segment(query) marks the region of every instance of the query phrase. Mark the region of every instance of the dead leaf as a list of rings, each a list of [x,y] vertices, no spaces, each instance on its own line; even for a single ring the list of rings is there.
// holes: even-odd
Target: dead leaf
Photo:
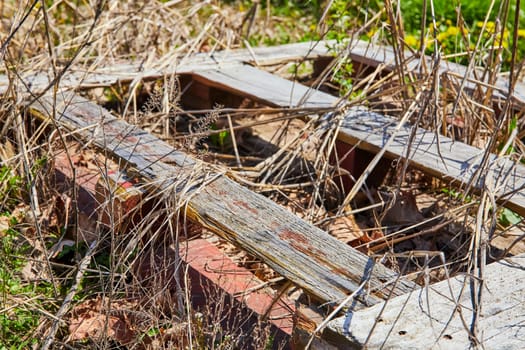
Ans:
[[[108,314],[103,307],[103,299],[99,298],[88,300],[78,305],[73,310],[69,323],[70,341],[79,341],[89,339],[99,339],[103,337],[107,337],[113,339],[123,345],[129,344],[136,340],[136,332],[128,315],[131,307],[135,306],[133,302],[125,301],[117,301],[111,302],[110,308],[111,312]]]
[[[22,269],[21,274],[23,279],[27,281],[48,280],[52,279],[49,269],[46,263],[46,252],[45,248],[40,240],[36,238],[26,237],[26,241],[30,244],[31,248],[30,259],[27,259],[26,263]]]
[[[347,244],[360,239],[365,235],[361,229],[357,224],[352,216],[348,216],[346,217],[338,217],[331,221],[327,229],[328,233],[336,238],[341,241]]]
[[[0,217],[0,237],[4,236],[6,231],[10,228],[10,223],[9,225],[10,219],[8,216],[3,215],[1,216]]]
[[[395,197],[392,193],[377,192],[381,199],[385,202],[390,203],[386,210],[382,215],[382,224],[390,226],[401,225],[408,225],[417,223],[423,221],[424,217],[418,209],[415,197],[410,191],[400,191]]]

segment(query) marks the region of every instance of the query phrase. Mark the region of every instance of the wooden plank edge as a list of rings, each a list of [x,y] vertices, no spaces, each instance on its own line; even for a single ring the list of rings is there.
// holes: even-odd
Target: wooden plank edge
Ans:
[[[495,346],[506,343],[505,349],[521,349],[525,348],[522,325],[525,321],[525,254],[496,262],[486,266],[483,273],[483,284],[476,283],[477,277],[462,275],[453,278],[393,299],[363,310],[357,311],[332,321],[328,325],[324,337],[339,342],[343,347],[354,348],[361,348],[367,343],[366,349],[388,348],[421,349],[441,348],[468,349],[472,347],[470,335],[472,323],[474,322],[471,296],[478,293],[477,288],[483,288],[480,303],[482,312],[477,316],[477,336],[482,345],[487,342]]]
[[[411,166],[428,174],[449,182],[455,187],[465,186],[471,179],[480,162],[485,151],[483,150],[443,136],[435,139],[435,133],[419,128],[413,141],[408,160]],[[525,188],[525,166],[509,159],[491,154],[489,158],[489,167],[473,185],[475,193],[479,193],[483,186],[495,185],[500,181],[506,180],[504,187],[500,184],[495,192],[495,196],[498,203],[520,214],[525,216],[525,192],[521,189]],[[352,108],[348,112],[338,137],[342,141],[373,153],[377,153],[385,146],[398,122],[395,118],[386,116],[360,108]],[[385,152],[385,157],[389,159],[406,158],[407,141],[411,131],[412,125],[406,124],[401,129],[396,139]],[[450,156],[455,156],[454,162],[445,160]],[[371,137],[363,136],[368,132]],[[370,116],[367,124],[366,115]],[[433,144],[427,141],[433,139]],[[371,135],[373,129],[375,135]],[[418,145],[420,141],[424,145]],[[367,131],[362,129],[371,128]]]
[[[144,67],[143,62],[131,63],[118,63],[110,67],[105,67],[82,69],[73,67],[63,75],[60,81],[60,89],[86,89],[111,86],[119,82],[126,83],[134,81],[150,81],[171,75],[189,74],[204,69],[218,69],[226,66],[247,63],[259,66],[265,66],[294,61],[309,60],[332,56],[328,48],[334,41],[311,41],[299,43],[294,43],[277,46],[259,47],[248,49],[225,50],[207,53],[198,53],[188,56],[182,56],[172,60],[169,64],[164,64],[160,66]],[[24,79],[26,85],[31,87],[32,94],[38,93],[50,83],[51,72],[29,73]],[[5,94],[9,85],[9,78],[5,75],[0,75],[0,95]],[[164,62],[162,59],[157,62]]]
[[[356,62],[372,67],[376,67],[383,66],[388,73],[396,69],[396,63],[395,54],[393,48],[388,46],[379,45],[360,40],[355,40],[348,43],[344,51],[348,53],[351,59]],[[410,50],[405,50],[404,54],[408,70],[404,73],[411,72],[419,76],[421,67],[430,67],[434,64],[431,56],[417,57]],[[452,74],[460,76],[467,76],[467,67],[463,65],[447,61],[441,61],[438,70],[440,75]],[[498,76],[495,85],[494,98],[495,100],[508,98],[509,82],[507,78]],[[521,82],[517,82],[512,95],[515,103],[515,108],[523,108],[525,105],[525,83]],[[466,88],[472,91],[478,84],[472,71],[467,77]]]

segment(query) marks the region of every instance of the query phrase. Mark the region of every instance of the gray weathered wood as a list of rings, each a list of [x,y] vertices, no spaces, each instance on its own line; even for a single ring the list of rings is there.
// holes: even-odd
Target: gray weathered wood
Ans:
[[[367,344],[367,349],[470,349],[469,331],[473,318],[471,296],[478,291],[471,288],[470,278],[464,275],[455,277],[400,297],[388,301],[383,312],[384,303],[349,314],[330,323],[325,333],[326,338],[336,337],[343,348],[362,348],[372,329],[373,324],[378,320]],[[484,284],[482,296],[482,310],[478,320],[478,340],[483,344],[485,349],[525,349],[525,256],[521,255],[488,265],[484,272]]]
[[[144,67],[142,62],[132,63],[117,63],[110,67],[100,67],[89,71],[72,67],[64,76],[61,81],[61,88],[73,88],[77,89],[112,85],[118,82],[127,82],[140,79],[149,80],[172,74],[187,74],[208,69],[219,69],[231,65],[246,63],[262,66],[305,59],[312,59],[335,56],[330,48],[335,46],[335,41],[320,41],[289,44],[271,47],[261,47],[250,49],[227,50],[210,53],[199,53],[187,56],[174,58],[172,62],[166,63],[159,60],[153,67]],[[391,71],[395,69],[395,57],[393,48],[359,40],[354,40],[348,44],[345,49],[352,60],[372,67],[383,66],[386,71]],[[31,73],[22,78],[30,86],[33,93],[37,93],[49,84],[52,78],[51,71]],[[431,67],[431,60],[427,55],[421,59],[414,58],[412,53],[405,51],[406,63],[406,71],[417,74],[422,66]],[[461,76],[466,75],[466,67],[452,62],[442,61],[438,70],[440,75],[451,73]],[[499,77],[494,85],[501,90],[495,91],[495,98],[505,98],[508,90],[508,79]],[[525,83],[518,82],[513,94],[519,106],[523,106],[525,102]],[[5,93],[9,82],[7,76],[0,74],[0,94]],[[467,82],[466,86],[469,90],[475,87],[474,82]],[[472,72],[467,76],[475,80]]]
[[[336,105],[338,101],[336,97],[284,79],[249,66],[233,66],[220,70],[199,71],[195,73],[196,79],[207,84],[255,99],[272,106],[289,107],[326,107]],[[408,158],[412,166],[460,186],[469,183],[479,166],[485,151],[465,144],[423,129],[417,129]],[[474,188],[479,190],[484,186],[492,191],[498,198],[499,202],[522,215],[525,215],[525,167],[504,157],[500,158],[490,154],[488,171],[483,171],[473,184]],[[348,111],[338,139],[375,153],[384,147],[397,124],[397,119],[373,112],[361,107],[353,107]],[[387,148],[386,156],[392,159],[406,156],[411,132],[413,126],[407,123],[396,136],[393,143]]]
[[[394,158],[406,156],[409,150],[408,158],[411,165],[427,173],[450,181],[457,186],[462,186],[468,183],[479,169],[485,150],[464,144],[423,129],[418,128],[410,146],[408,145],[413,126],[407,123],[397,134],[393,142],[387,149],[387,157]],[[491,154],[489,158],[488,168],[480,173],[472,184],[477,191],[484,187],[494,193],[499,202],[522,215],[525,215],[525,167],[505,157],[501,157]],[[375,153],[384,147],[397,124],[396,120],[362,108],[352,108],[347,114],[339,139]]]
[[[250,191],[224,176],[206,171],[202,163],[191,158],[137,127],[115,118],[106,110],[81,97],[69,93],[57,95],[55,118],[58,124],[76,133],[79,138],[96,146],[123,161],[161,190],[169,191],[176,183],[177,195],[183,192],[188,199],[187,214],[218,234],[234,243],[264,261],[277,272],[322,300],[336,303],[353,291],[365,280],[369,280],[367,287],[373,294],[362,298],[374,304],[391,292],[395,295],[400,295],[414,288],[414,284],[402,279],[392,286],[397,274],[315,227],[263,196]],[[49,118],[53,109],[53,99],[47,95],[28,108],[43,118]]]
[[[364,41],[355,40],[345,49],[352,61],[358,62],[370,67],[376,67],[381,66],[387,71],[394,71],[396,67],[395,53],[392,47],[372,44]],[[467,90],[473,90],[479,81],[474,74],[474,72],[467,73],[467,67],[463,65],[447,61],[440,61],[437,73],[441,76],[453,73],[459,77],[467,76],[468,80],[465,86]],[[431,57],[427,56],[420,58],[415,57],[411,52],[405,51],[404,56],[406,59],[405,63],[406,65],[405,72],[410,72],[419,75],[422,67],[426,67],[427,72],[433,65]],[[509,82],[506,78],[499,76],[494,85],[497,89],[494,92],[494,97],[498,99],[507,97],[509,88]],[[525,107],[525,84],[521,82],[517,82],[513,94],[516,104],[520,107]],[[423,68],[422,73],[426,74]],[[486,80],[481,82],[486,84]]]
[[[174,58],[172,62],[166,63],[159,59],[153,66],[144,66],[143,62],[130,63],[126,62],[115,63],[111,66],[99,67],[89,70],[73,66],[62,76],[60,84],[61,88],[84,89],[88,88],[110,86],[120,82],[129,82],[135,80],[152,80],[173,74],[187,74],[204,69],[221,68],[231,65],[246,63],[263,66],[292,61],[330,56],[328,45],[332,44],[331,40],[318,42],[303,42],[271,47],[264,47],[249,49],[226,50],[209,53],[198,53],[191,55]],[[46,72],[30,72],[22,78],[31,89],[32,93],[38,93],[52,81],[52,70]],[[8,76],[0,75],[0,94],[4,94],[9,84]]]
[[[334,108],[339,99],[333,96],[308,87],[299,83],[293,82],[247,65],[236,65],[219,69],[201,70],[194,73],[194,79],[203,83],[209,86],[218,87],[234,93],[249,97],[255,100],[271,106],[290,108],[298,107],[315,108]]]

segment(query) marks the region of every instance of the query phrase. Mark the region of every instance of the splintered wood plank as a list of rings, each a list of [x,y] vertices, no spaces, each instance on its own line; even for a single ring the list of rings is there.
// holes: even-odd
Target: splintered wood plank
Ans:
[[[420,128],[416,130],[415,138],[409,146],[410,137],[413,126],[407,123],[397,134],[394,140],[387,149],[386,157],[393,159],[406,156],[410,161],[410,165],[436,177],[451,181],[453,185],[462,186],[469,183],[479,168],[485,151]],[[262,71],[250,66],[234,66],[219,70],[200,71],[195,74],[196,79],[206,84],[252,98],[269,105],[283,107],[325,107],[337,104],[338,98]],[[472,184],[477,191],[484,187],[493,191],[503,205],[515,211],[521,215],[525,215],[525,167],[508,159],[490,154],[488,171],[483,171]],[[343,126],[338,136],[339,140],[355,145],[362,149],[376,153],[385,146],[397,124],[397,119],[373,112],[361,107],[353,107],[347,112]]]
[[[415,136],[409,145],[410,136],[413,129],[412,125],[406,124],[401,129],[387,149],[387,158],[408,157],[412,166],[432,175],[448,180],[454,185],[463,186],[474,178],[472,185],[475,189],[480,190],[484,187],[496,195],[498,202],[524,216],[525,213],[525,168],[507,158],[489,154],[487,170],[479,171],[485,151],[420,128],[415,131]],[[341,132],[337,138],[351,144],[356,144],[361,148],[376,153],[386,145],[397,124],[395,119],[361,108],[352,108],[347,114]]]
[[[471,349],[469,332],[473,322],[473,306],[471,298],[479,292],[471,283],[470,277],[462,275],[450,279],[366,309],[360,310],[329,323],[325,336],[329,338],[335,335],[340,343],[344,341],[347,348],[361,348],[369,337],[366,349]],[[525,260],[525,254],[496,262],[485,267],[483,280],[481,312],[477,320],[477,337],[485,349],[525,349]]]
[[[131,172],[136,171],[160,191],[187,198],[187,214],[214,232],[244,249],[268,264],[274,270],[321,300],[336,303],[358,288],[361,283],[367,281],[367,290],[373,294],[360,296],[368,302],[374,304],[389,294],[400,295],[413,289],[414,283],[401,279],[397,281],[397,274],[310,224],[263,196],[250,191],[221,174],[215,174],[205,168],[205,164],[191,158],[141,129],[114,117],[106,110],[77,95],[68,93],[58,95],[55,107],[52,97],[45,96],[28,108],[43,119],[54,117],[50,112],[56,110],[55,120],[61,126],[72,131],[85,142],[89,142],[128,165]]]
[[[330,108],[336,105],[339,99],[331,95],[324,93],[301,84],[284,79],[272,74],[252,67],[248,65],[237,65],[218,69],[204,70],[200,70],[194,73],[194,79],[207,85],[213,87],[218,87],[239,95],[245,96],[268,105],[289,108],[297,107],[318,108]]]

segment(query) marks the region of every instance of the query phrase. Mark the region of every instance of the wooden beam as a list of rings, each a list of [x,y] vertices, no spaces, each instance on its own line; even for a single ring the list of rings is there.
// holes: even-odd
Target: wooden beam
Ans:
[[[472,297],[478,294],[478,288],[482,288],[481,311],[477,316],[477,336],[484,349],[525,349],[525,331],[523,326],[525,322],[525,255],[498,261],[485,267],[482,286],[474,281],[475,277],[460,275],[366,309],[360,310],[330,322],[324,334],[325,339],[333,339],[343,348],[361,348],[366,344],[366,349],[471,349],[469,334],[474,319]]]
[[[189,74],[203,70],[216,69],[222,69],[232,65],[237,65],[245,63],[256,66],[262,66],[306,59],[315,59],[327,58],[335,56],[333,50],[329,48],[335,46],[335,40],[297,43],[270,47],[261,47],[250,49],[227,50],[208,53],[199,53],[175,58],[170,61],[159,60],[155,66],[145,67],[143,62],[131,63],[117,63],[111,66],[90,68],[77,68],[73,67],[65,73],[60,82],[62,88],[84,89],[89,88],[114,85],[118,82],[126,82],[157,79],[167,75],[176,74]],[[386,71],[392,71],[396,68],[394,51],[391,47],[379,45],[360,40],[355,40],[348,43],[344,50],[353,61],[372,67],[383,66]],[[472,91],[478,84],[478,80],[472,71],[467,75],[467,67],[449,61],[441,61],[438,69],[439,75],[467,76],[466,88]],[[51,80],[51,72],[31,72],[23,77],[25,84],[29,86],[33,94],[37,93],[47,86]],[[424,71],[423,67],[432,67],[432,57],[426,56],[419,58],[407,50],[404,54],[406,58],[406,71],[417,75]],[[508,96],[509,84],[508,79],[499,76],[494,85],[496,89],[493,96],[497,99],[504,99]],[[525,83],[517,82],[512,95],[517,108],[525,107]],[[8,76],[0,75],[0,94],[5,94],[9,85]]]
[[[171,195],[187,198],[187,212],[188,216],[267,263],[272,269],[323,301],[334,303],[340,302],[350,293],[356,290],[361,283],[367,281],[367,289],[370,295],[361,295],[361,299],[369,303],[375,303],[390,294],[400,295],[412,290],[415,285],[411,282],[398,278],[397,274],[363,254],[339,241],[265,197],[248,190],[223,175],[210,172],[204,164],[173,148],[164,142],[141,129],[116,118],[107,111],[86,99],[71,93],[57,94],[56,102],[49,96],[45,96],[28,108],[43,119],[54,118],[59,125],[71,131],[76,131],[76,136],[112,155],[128,166],[127,171],[136,171],[154,187]]]
[[[284,295],[279,297],[274,289],[266,285],[248,269],[239,266],[215,245],[203,238],[192,239],[180,242],[180,257],[187,265],[191,283],[191,300],[195,309],[211,302],[208,294],[210,290],[223,290],[231,302],[243,312],[241,305],[247,307],[249,311],[242,314],[243,317],[254,317],[253,322],[257,322],[257,317],[267,316],[274,329],[276,338],[289,340],[292,335],[295,311],[295,304]],[[107,171],[107,179],[102,179],[103,171],[79,165],[81,150],[77,153],[60,152],[53,158],[56,176],[55,186],[62,192],[70,191],[77,185],[77,204],[84,222],[83,226],[95,227],[99,222],[120,233],[129,232],[129,228],[109,226],[122,224],[122,219],[137,210],[137,197],[143,198],[144,191],[127,178],[126,173]],[[94,232],[89,232],[84,228],[78,238],[80,240],[84,239],[88,245],[94,240],[101,238]],[[72,160],[75,169],[72,169],[68,157]],[[223,316],[227,317],[231,313],[227,312]],[[107,196],[108,192],[112,192],[112,196]],[[110,200],[114,203],[105,203]]]
[[[178,74],[186,74],[205,69],[221,68],[244,63],[248,63],[258,66],[264,66],[308,59],[315,59],[332,55],[328,47],[334,42],[330,41],[321,41],[319,42],[310,42],[296,43],[270,47],[262,47],[250,49],[227,50],[204,53],[198,53],[190,55],[177,57],[169,61],[163,60],[157,60],[155,65],[145,67],[144,62],[120,62],[109,66],[89,68],[83,67],[79,68],[74,66],[69,69],[60,80],[60,88],[83,89],[110,86],[120,82],[127,82],[158,79],[167,75]],[[31,72],[26,75],[22,75],[25,84],[30,87],[32,94],[39,93],[50,84],[52,77],[52,72]],[[0,75],[0,94],[5,94],[9,85],[9,78],[5,75]]]
[[[420,128],[415,131],[415,138],[409,143],[413,125],[405,124],[387,149],[386,157],[392,159],[409,156],[410,165],[434,176],[450,181],[459,187],[469,183],[479,168],[485,150],[468,145]],[[234,66],[218,70],[199,71],[194,74],[197,80],[228,91],[246,96],[272,106],[289,107],[305,106],[310,107],[326,107],[336,105],[338,101],[336,97],[259,70],[246,65],[242,67]],[[478,190],[486,186],[493,191],[500,203],[525,216],[525,167],[506,158],[499,158],[491,153],[488,170],[479,173],[471,185]],[[352,107],[346,114],[343,126],[339,134],[338,139],[368,151],[376,153],[385,146],[398,122],[395,118],[382,115],[361,107]]]
[[[473,179],[472,186],[478,191],[485,188],[494,193],[498,202],[524,216],[525,214],[525,167],[505,157],[500,158],[493,154],[489,155],[488,168],[479,171],[485,150],[468,145],[420,128],[414,129],[414,139],[410,139],[414,126],[406,123],[401,129],[387,149],[386,156],[392,159],[408,156],[410,165],[432,175],[449,181],[458,187],[465,186]],[[385,146],[398,122],[394,118],[375,113],[363,108],[352,108],[347,114],[341,131],[338,138],[343,141],[354,144],[363,149],[376,153]]]
[[[389,46],[378,45],[368,42],[359,40],[355,40],[347,45],[345,49],[352,61],[360,63],[370,67],[377,67],[382,66],[388,73],[397,69],[395,55],[393,48]],[[441,77],[448,75],[454,76],[454,78],[467,76],[465,87],[469,92],[479,86],[486,90],[483,84],[487,84],[488,76],[481,80],[479,78],[482,74],[475,74],[479,68],[475,67],[473,71],[468,71],[466,66],[444,60],[439,62],[438,73]],[[425,74],[433,67],[432,57],[428,56],[418,57],[407,49],[404,53],[406,69],[405,73],[410,72],[418,76]],[[493,86],[495,87],[494,96],[495,99],[507,99],[509,90],[509,80],[501,76],[498,76]],[[521,108],[525,107],[525,83],[517,82],[514,90],[512,96],[516,105],[515,108]]]
[[[333,96],[319,91],[296,82],[281,78],[273,74],[258,69],[248,65],[236,65],[216,69],[202,70],[196,71],[193,75],[194,79],[209,86],[223,89],[232,93],[248,97],[264,104],[276,107],[292,108],[296,107],[333,109],[339,100],[339,99]]]

